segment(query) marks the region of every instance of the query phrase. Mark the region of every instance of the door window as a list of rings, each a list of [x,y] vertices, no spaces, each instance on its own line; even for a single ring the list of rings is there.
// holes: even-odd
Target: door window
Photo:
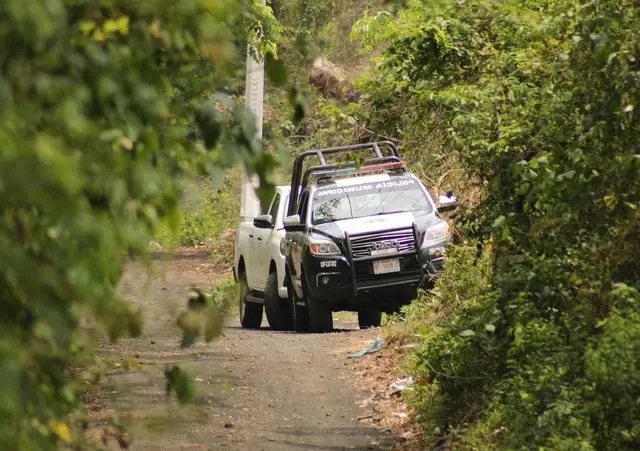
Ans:
[[[309,194],[306,190],[301,196],[301,200],[299,205],[298,214],[299,214],[301,223],[304,224],[306,221],[306,213],[308,201]]]
[[[272,220],[275,221],[277,217],[279,208],[280,200],[280,195],[281,194],[277,193],[270,208],[268,214],[272,215]]]
[[[273,201],[273,198],[272,201],[270,203],[266,204],[263,205],[261,201],[261,204],[260,215],[265,215],[269,213],[270,207],[272,205]],[[277,197],[277,194],[276,195]]]

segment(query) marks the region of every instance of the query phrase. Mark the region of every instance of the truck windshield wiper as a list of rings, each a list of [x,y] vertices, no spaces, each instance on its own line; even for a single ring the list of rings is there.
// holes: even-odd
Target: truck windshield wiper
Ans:
[[[406,211],[400,210],[396,210],[398,211],[381,212],[375,214],[376,216],[379,215],[395,214],[398,213],[403,213]]]
[[[331,223],[342,220],[347,219],[351,219],[349,218],[332,218],[328,219],[325,219],[320,221],[314,222],[314,225],[318,225],[322,224]]]

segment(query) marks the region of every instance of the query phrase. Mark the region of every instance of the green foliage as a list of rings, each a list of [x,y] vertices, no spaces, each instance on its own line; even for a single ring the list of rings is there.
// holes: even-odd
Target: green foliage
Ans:
[[[174,365],[169,368],[165,369],[166,391],[168,395],[175,392],[179,402],[186,403],[192,399],[195,389],[193,379],[183,369],[176,365]]]
[[[204,244],[217,241],[222,233],[233,225],[237,221],[238,209],[237,197],[233,198],[233,194],[225,191],[211,190],[206,190],[203,196],[201,204],[194,210],[185,212],[178,237],[179,244],[183,246],[191,246],[199,244]]]
[[[275,15],[283,26],[282,38],[279,43],[281,48],[281,54],[289,69],[294,75],[303,79],[307,77],[305,66],[309,65],[318,53],[323,43],[318,39],[320,31],[330,19],[336,6],[336,0],[324,1],[314,0],[310,1],[302,0],[278,0],[273,2]]]
[[[320,56],[330,59],[346,72],[346,77],[359,72],[366,59],[357,55],[357,45],[346,38],[352,26],[368,8],[374,8],[384,3],[379,0],[364,3],[360,0],[338,0],[326,1],[280,0],[273,2],[275,14],[284,26],[279,42],[280,50],[279,55],[287,70],[288,79],[296,81],[299,91],[286,93],[278,89],[269,89],[266,100],[265,139],[282,139],[294,153],[311,148],[339,145],[359,139],[366,131],[359,126],[358,119],[367,113],[356,103],[345,105],[337,101],[325,98],[308,82],[313,61]],[[292,95],[297,96],[305,118],[298,122],[292,120],[283,100]],[[304,100],[298,97],[304,92]]]
[[[216,284],[207,294],[196,289],[188,301],[188,309],[179,316],[178,320],[178,324],[183,331],[183,336],[182,347],[189,347],[194,343],[198,336],[203,335],[206,342],[209,342],[218,336],[222,330],[224,317],[238,298],[237,287],[235,283],[232,279],[227,279]]]
[[[194,290],[188,301],[186,310],[182,312],[177,321],[177,325],[182,331],[182,347],[191,347],[197,340],[201,335],[206,342],[210,342],[221,334],[224,324],[224,320],[238,297],[238,287],[233,279],[226,279],[217,283],[207,293],[200,290]],[[192,399],[195,389],[192,377],[180,367],[174,365],[165,369],[167,395],[175,393],[180,403],[187,403]]]
[[[406,134],[414,145],[420,136],[436,135],[422,151],[425,164],[442,154],[453,157],[481,191],[479,202],[458,221],[467,237],[477,239],[492,267],[484,282],[490,289],[477,302],[435,319],[437,326],[425,337],[416,357],[416,370],[425,384],[415,401],[419,412],[431,420],[429,438],[434,441],[445,436],[455,445],[466,448],[633,449],[640,446],[638,401],[638,322],[640,185],[639,128],[636,110],[640,102],[638,62],[640,51],[637,40],[629,38],[640,28],[640,15],[633,2],[621,0],[581,4],[562,0],[509,1],[412,1],[394,17],[381,15],[363,20],[352,34],[372,50],[382,48],[374,75],[360,82],[374,132]],[[460,257],[452,256],[447,264],[457,266]],[[445,286],[449,279],[446,275],[435,287]],[[424,316],[431,301],[422,301]],[[471,271],[474,264],[462,261]]]
[[[82,409],[80,383],[75,368],[94,365],[95,357],[92,346],[96,334],[106,334],[110,339],[141,334],[140,315],[115,293],[126,255],[143,254],[162,221],[176,217],[179,175],[200,173],[218,176],[220,169],[242,162],[262,179],[261,194],[268,194],[269,173],[276,163],[254,136],[255,127],[249,112],[224,96],[212,97],[233,72],[238,37],[259,37],[258,49],[272,51],[277,26],[269,10],[255,1],[186,0],[133,2],[129,1],[37,0],[25,2],[7,1],[0,3],[0,40],[4,43],[0,55],[0,271],[0,449],[53,449],[61,442],[74,441],[75,421]],[[191,125],[196,123],[205,142],[187,139]],[[189,394],[188,386],[181,385],[180,393]]]
[[[182,183],[181,209],[175,229],[166,226],[162,228],[158,238],[159,245],[170,248],[180,246],[213,245],[221,241],[223,233],[229,230],[234,230],[240,210],[239,198],[241,188],[240,184],[241,176],[240,171],[226,171],[224,183],[220,184],[201,178],[191,181]]]
[[[420,408],[421,420],[427,427],[427,432],[434,441],[440,438],[442,425],[456,420],[462,421],[481,405],[481,395],[486,387],[495,380],[497,368],[495,363],[500,351],[496,346],[495,325],[501,318],[500,312],[495,310],[488,312],[487,307],[491,302],[489,280],[491,270],[490,259],[486,256],[477,256],[477,247],[466,244],[448,250],[448,262],[444,274],[438,279],[434,288],[421,294],[415,302],[403,308],[404,332],[415,341],[415,351],[409,360],[409,367],[419,385],[411,394],[410,400]]]

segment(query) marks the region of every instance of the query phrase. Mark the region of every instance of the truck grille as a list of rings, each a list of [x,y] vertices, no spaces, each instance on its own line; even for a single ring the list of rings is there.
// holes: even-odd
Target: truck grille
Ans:
[[[412,228],[400,230],[358,235],[353,235],[349,237],[353,257],[356,258],[368,257],[372,255],[372,251],[379,250],[383,250],[391,248],[397,248],[399,252],[404,252],[415,251],[415,240]]]

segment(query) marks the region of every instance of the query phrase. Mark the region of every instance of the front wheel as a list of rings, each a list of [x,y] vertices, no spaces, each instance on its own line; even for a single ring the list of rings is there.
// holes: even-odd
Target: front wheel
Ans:
[[[360,329],[366,329],[372,327],[377,327],[381,326],[382,312],[378,310],[366,309],[364,310],[358,311],[358,321]]]
[[[297,332],[307,331],[309,328],[309,316],[307,308],[301,305],[302,301],[296,294],[291,277],[288,276],[287,287],[288,296],[290,305],[291,305],[292,321],[293,330]]]
[[[246,274],[242,273],[239,277],[239,311],[240,321],[243,328],[256,329],[260,328],[263,316],[263,305],[256,303],[246,301],[250,291],[246,278]]]
[[[333,331],[333,321],[332,312],[328,303],[328,302],[315,299],[313,297],[310,293],[307,293],[307,302],[309,309],[309,319],[311,331],[321,333]]]

